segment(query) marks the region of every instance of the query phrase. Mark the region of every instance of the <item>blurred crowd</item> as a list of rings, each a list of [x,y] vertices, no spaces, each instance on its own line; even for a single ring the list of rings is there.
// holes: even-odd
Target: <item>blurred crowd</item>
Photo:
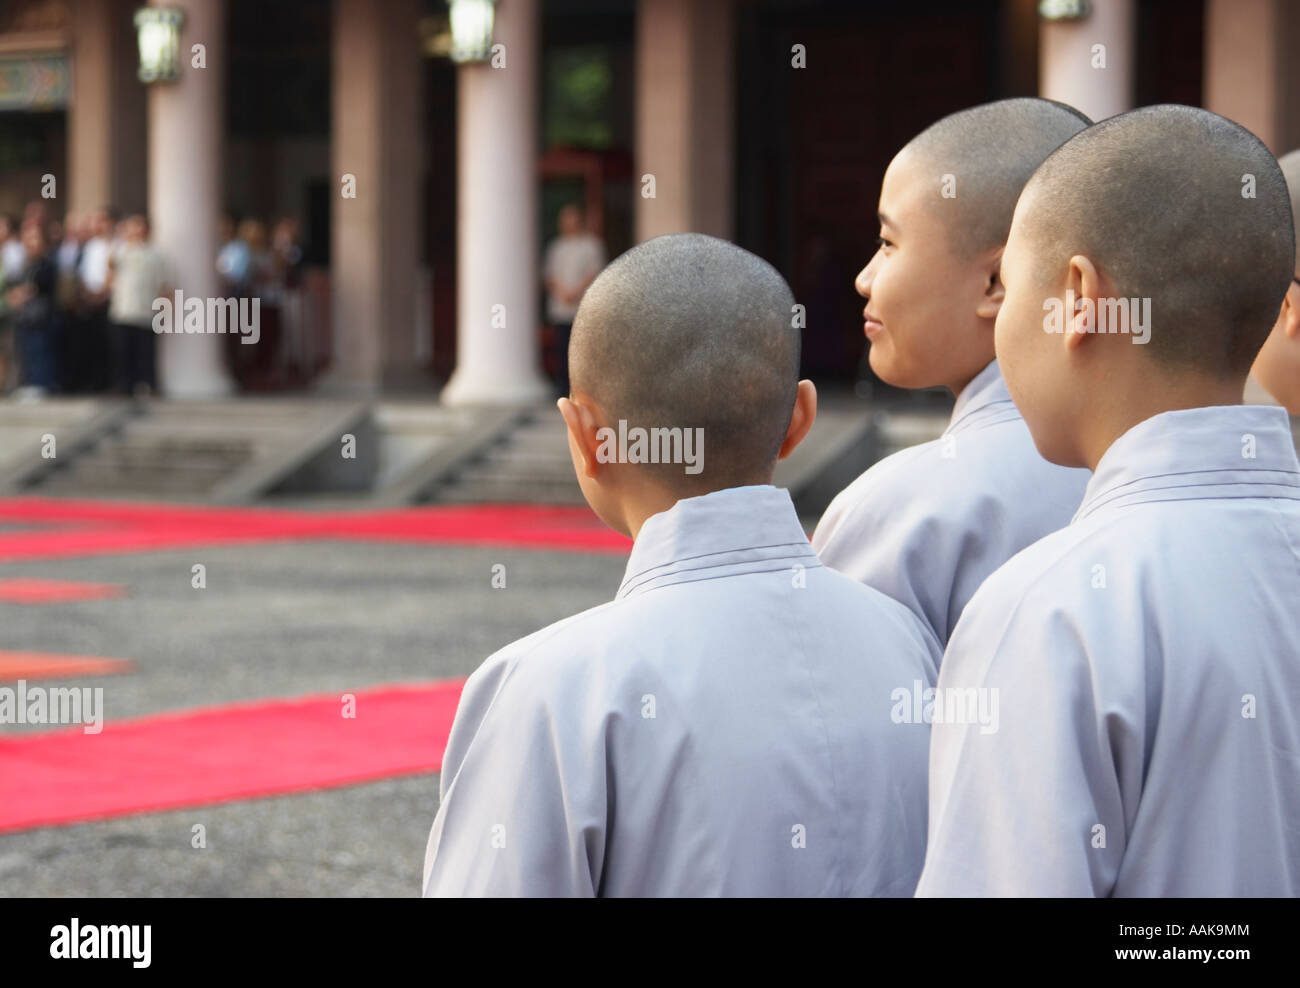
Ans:
[[[108,208],[53,217],[43,201],[30,202],[20,218],[0,215],[0,394],[12,393],[18,400],[35,400],[50,394],[116,394],[146,397],[157,391],[157,335],[153,332],[154,300],[171,294],[175,282],[166,256],[153,244],[148,219],[140,214],[120,216]],[[281,218],[270,229],[258,219],[237,220],[224,217],[216,263],[222,297],[258,298],[262,346],[239,347],[235,336],[224,337],[231,372],[239,384],[250,388],[275,382],[285,372],[282,358],[301,328],[303,254],[296,220]]]

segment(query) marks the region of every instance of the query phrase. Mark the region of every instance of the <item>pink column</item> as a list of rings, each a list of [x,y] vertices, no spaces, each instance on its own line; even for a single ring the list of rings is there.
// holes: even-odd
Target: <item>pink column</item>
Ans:
[[[418,387],[427,383],[420,373],[416,355],[416,299],[419,243],[422,123],[419,110],[420,70],[417,32],[419,6],[416,0],[334,0],[332,98],[331,276],[333,349],[332,365],[319,390],[336,394],[373,395],[390,386]],[[351,176],[354,194],[345,198],[344,176]]]
[[[529,403],[548,397],[549,387],[541,375],[538,331],[540,324],[539,211],[537,130],[540,44],[537,0],[501,0],[497,7],[493,42],[504,45],[505,67],[482,63],[462,65],[458,70],[457,333],[457,366],[442,394],[442,401],[452,405]]]
[[[733,235],[734,115],[733,57],[734,13],[731,0],[638,0],[636,30],[636,218],[638,242],[670,232],[698,232],[726,238]],[[646,174],[654,177],[654,199],[644,196]],[[790,71],[787,55],[772,66],[772,71]]]
[[[151,84],[148,96],[149,154],[149,210],[156,242],[170,264],[177,286],[188,297],[212,298],[220,292],[215,265],[222,194],[225,70],[225,0],[157,0],[151,5],[178,7],[184,15],[180,36],[180,72],[177,82]],[[209,398],[228,394],[234,389],[221,352],[224,337],[205,334],[160,336],[159,374],[162,391],[170,397]],[[206,46],[206,68],[191,68],[191,47],[196,43]]]
[[[1273,0],[1207,0],[1205,15],[1204,107],[1242,124],[1263,140],[1276,155],[1289,151],[1300,139],[1294,126],[1286,127],[1289,108],[1293,118],[1296,102],[1286,69],[1296,42],[1297,17],[1289,4]]]
[[[1134,70],[1136,34],[1134,0],[1092,0],[1092,13],[1081,20],[1057,21],[1040,20],[1039,49],[1039,96],[1070,104],[1096,121],[1132,109],[1134,105]]]

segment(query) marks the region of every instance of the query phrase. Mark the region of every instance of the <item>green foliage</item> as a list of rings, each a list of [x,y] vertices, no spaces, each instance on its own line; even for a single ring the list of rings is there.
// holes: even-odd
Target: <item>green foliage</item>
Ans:
[[[607,50],[601,46],[551,50],[546,56],[544,134],[546,146],[569,145],[585,148],[600,149],[609,147],[612,139],[612,129],[609,120],[613,71]]]

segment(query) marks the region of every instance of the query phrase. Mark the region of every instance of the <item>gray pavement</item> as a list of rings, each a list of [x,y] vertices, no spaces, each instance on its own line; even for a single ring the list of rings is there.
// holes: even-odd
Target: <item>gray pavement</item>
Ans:
[[[253,545],[76,559],[0,564],[0,578],[41,578],[125,584],[129,597],[38,606],[0,603],[0,648],[127,658],[137,665],[131,674],[63,680],[56,685],[103,686],[107,719],[235,701],[313,693],[339,693],[372,685],[465,676],[494,650],[559,618],[608,600],[615,594],[626,561],[623,555],[540,552],[534,550],[329,541]],[[0,835],[0,896],[401,896],[418,894],[424,844],[437,804],[437,775],[426,774],[336,789]],[[207,849],[190,848],[191,827],[199,822],[207,829]],[[207,589],[191,588],[191,566],[205,565]],[[506,589],[491,588],[492,566],[506,566]],[[0,733],[32,729],[3,724]]]

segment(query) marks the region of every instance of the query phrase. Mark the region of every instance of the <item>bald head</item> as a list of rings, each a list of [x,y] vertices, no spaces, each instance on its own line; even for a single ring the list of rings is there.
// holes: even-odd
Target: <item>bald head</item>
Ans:
[[[1300,150],[1293,150],[1277,160],[1288,188],[1290,204],[1294,221],[1300,218]],[[1297,259],[1297,267],[1300,268],[1300,259]]]
[[[1017,98],[993,102],[956,112],[936,122],[911,141],[902,152],[931,174],[936,192],[942,188],[944,175],[953,175],[955,196],[935,195],[935,204],[944,211],[947,228],[952,231],[952,248],[965,257],[1005,243],[1018,197],[1032,173],[1052,151],[1091,123],[1085,115],[1063,103],[1037,98]]]
[[[1149,106],[1104,120],[1067,142],[1047,159],[1026,187],[1022,204],[1024,230],[1040,271],[1064,271],[1071,256],[1085,255],[1114,283],[1117,296],[1151,300],[1150,356],[1162,362],[1215,374],[1245,373],[1271,329],[1295,267],[1295,235],[1288,189],[1279,165],[1259,139],[1236,123],[1202,109],[1178,105]]]
[[[792,319],[793,294],[780,274],[764,260],[724,240],[697,234],[675,234],[654,238],[623,253],[606,268],[585,292],[572,328],[569,353],[572,387],[594,398],[611,420],[625,420],[630,428],[703,428],[703,472],[692,478],[679,467],[659,468],[663,478],[678,488],[718,489],[748,483],[771,470],[790,424],[798,383],[800,339]]]

